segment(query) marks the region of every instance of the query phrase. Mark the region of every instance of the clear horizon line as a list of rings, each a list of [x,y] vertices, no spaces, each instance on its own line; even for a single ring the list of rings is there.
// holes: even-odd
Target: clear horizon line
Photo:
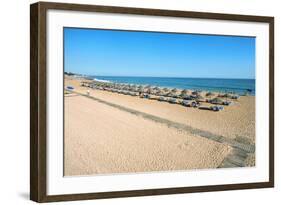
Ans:
[[[183,77],[175,76],[144,76],[138,75],[140,76],[124,75],[101,75],[89,74],[73,73],[74,74],[89,76],[104,77],[140,77],[157,78],[195,78],[199,79],[197,78],[206,79],[239,79],[252,80],[256,80],[256,78],[236,78],[220,77],[186,77],[188,76]],[[63,71],[66,72],[68,71]],[[71,71],[70,73],[72,73]]]

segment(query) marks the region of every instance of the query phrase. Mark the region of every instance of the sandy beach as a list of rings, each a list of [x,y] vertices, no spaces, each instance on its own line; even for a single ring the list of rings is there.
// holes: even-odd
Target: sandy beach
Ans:
[[[80,86],[81,80],[66,76],[64,85],[72,85],[77,93],[66,94],[64,102],[65,115],[64,158],[64,168],[66,176],[117,173],[161,171],[196,169],[206,169],[222,167],[231,167],[231,164],[254,166],[254,151],[244,150],[243,146],[255,147],[255,96],[242,96],[230,106],[226,106],[222,112],[216,112],[185,107],[181,105],[147,99],[100,90],[86,88]],[[88,89],[90,92],[89,97],[85,96]]]

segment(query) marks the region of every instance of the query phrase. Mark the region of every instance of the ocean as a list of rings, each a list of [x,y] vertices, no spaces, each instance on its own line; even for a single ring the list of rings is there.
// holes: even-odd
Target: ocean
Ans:
[[[112,82],[117,83],[136,84],[141,85],[149,85],[161,87],[174,88],[182,89],[201,90],[209,91],[224,92],[233,92],[242,95],[247,92],[251,95],[255,95],[255,79],[232,79],[210,78],[185,78],[171,77],[173,78],[165,77],[138,77],[102,76],[87,76],[93,79]]]

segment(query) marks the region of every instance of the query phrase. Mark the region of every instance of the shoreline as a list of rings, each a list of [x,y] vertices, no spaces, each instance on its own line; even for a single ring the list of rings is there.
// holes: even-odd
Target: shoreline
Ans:
[[[75,75],[71,75],[73,78],[80,79],[88,80],[97,82],[115,84],[126,85],[145,86],[158,87],[163,89],[164,88],[173,89],[175,88],[179,90],[201,91],[205,92],[226,93],[230,93],[243,96],[244,96],[246,92],[248,94],[246,95],[255,96],[255,89],[253,90],[249,88],[226,87],[212,87],[204,86],[198,87],[196,84],[193,89],[192,86],[186,87],[174,86],[164,85],[146,83],[134,82],[116,82],[109,79],[116,78],[125,78],[123,79],[129,78],[133,78],[138,79],[138,78],[159,79],[185,79],[206,80],[242,80],[242,81],[246,80],[255,81],[255,79],[246,79],[240,78],[242,79],[220,78],[203,78],[181,77],[157,77],[135,76],[92,76],[76,74]],[[252,90],[250,92],[246,91],[248,90]],[[103,78],[107,78],[108,79],[103,79]]]

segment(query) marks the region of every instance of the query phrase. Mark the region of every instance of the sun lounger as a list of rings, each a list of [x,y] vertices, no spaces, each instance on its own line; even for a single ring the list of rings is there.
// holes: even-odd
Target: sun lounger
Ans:
[[[231,96],[231,99],[235,99],[235,100],[239,99],[240,96],[238,95],[235,95]]]
[[[74,90],[74,87],[70,85],[68,85],[67,87],[66,85],[66,90],[70,90],[68,91]]]
[[[197,108],[199,105],[199,103],[194,101],[191,103],[191,107]]]
[[[191,102],[186,100],[183,100],[182,102],[182,106],[183,105],[187,107],[191,107]]]
[[[219,111],[224,109],[223,106],[211,106],[210,108],[214,111]]]
[[[232,102],[230,101],[224,101],[223,100],[222,105],[224,105],[228,106],[232,104]]]
[[[177,102],[176,98],[170,98],[169,97],[168,102],[173,104]]]
[[[212,108],[208,106],[201,106],[199,107],[198,108],[198,109],[205,110],[212,110]]]

